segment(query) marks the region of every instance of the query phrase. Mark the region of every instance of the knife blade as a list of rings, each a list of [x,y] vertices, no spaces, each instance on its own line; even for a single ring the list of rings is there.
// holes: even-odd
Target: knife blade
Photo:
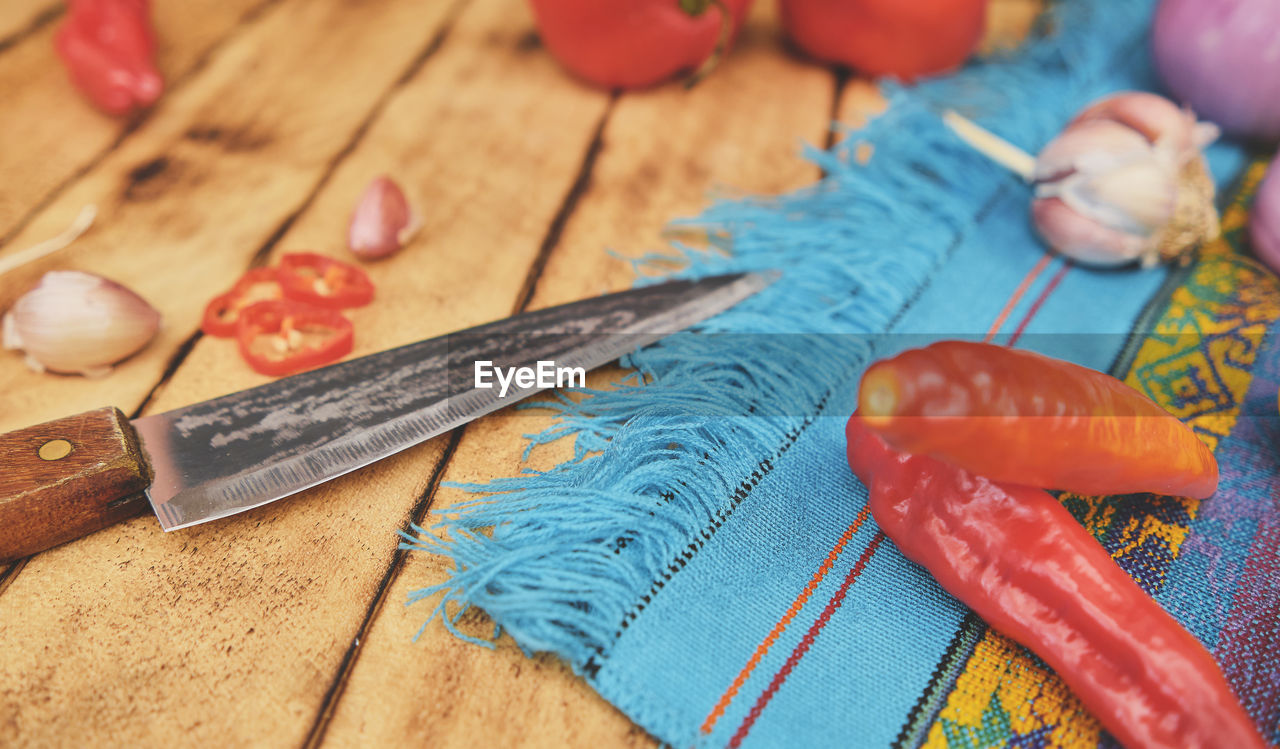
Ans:
[[[129,421],[115,408],[101,409],[0,436],[0,561],[18,558],[89,533],[138,513],[144,496],[166,532],[239,513],[291,495],[367,465],[553,386],[552,373],[587,371],[722,312],[767,286],[777,274],[745,273],[658,284],[532,312],[321,368],[182,408]],[[506,383],[497,382],[496,372],[506,372]]]

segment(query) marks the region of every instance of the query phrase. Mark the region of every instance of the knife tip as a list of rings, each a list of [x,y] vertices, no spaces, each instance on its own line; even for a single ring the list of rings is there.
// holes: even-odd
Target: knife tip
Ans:
[[[754,271],[744,274],[744,278],[750,283],[754,293],[764,289],[771,285],[782,277],[781,271],[774,269],[767,269],[765,270]]]

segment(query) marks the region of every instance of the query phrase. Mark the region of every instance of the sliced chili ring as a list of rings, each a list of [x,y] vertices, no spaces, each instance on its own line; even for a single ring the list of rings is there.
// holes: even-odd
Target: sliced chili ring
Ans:
[[[362,306],[373,300],[374,286],[364,270],[349,264],[317,253],[307,252],[285,254],[280,260],[277,276],[285,297],[329,309],[338,309]]]
[[[350,353],[353,347],[353,325],[341,312],[286,299],[257,302],[241,311],[237,325],[238,346],[242,357],[257,372],[271,376],[283,376],[333,363]]]
[[[217,337],[233,337],[237,335],[237,323],[242,310],[255,303],[266,300],[282,298],[282,293],[275,269],[265,268],[255,268],[245,273],[233,286],[231,290],[214,298],[206,306],[200,329],[206,334]]]

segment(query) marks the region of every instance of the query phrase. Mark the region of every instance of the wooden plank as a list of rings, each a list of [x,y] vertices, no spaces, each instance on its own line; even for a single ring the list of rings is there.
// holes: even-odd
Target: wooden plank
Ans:
[[[133,288],[162,312],[165,326],[149,347],[102,380],[41,375],[29,371],[14,352],[0,352],[0,431],[112,404],[132,413],[143,402],[174,356],[197,328],[206,299],[240,275],[258,251],[305,204],[311,192],[361,130],[373,106],[431,43],[453,4],[386,0],[355,6],[334,0],[327,2],[289,2],[273,7],[264,18],[231,39],[188,85],[170,93],[164,108],[45,210],[11,244],[22,248],[62,230],[86,203],[99,206],[99,223],[69,249],[0,278],[0,310],[49,268],[73,268],[102,274]]]
[[[0,7],[0,53],[5,48],[19,41],[33,30],[49,24],[62,13],[63,4],[58,0],[6,0]]]
[[[109,117],[94,110],[70,83],[66,71],[54,53],[53,38],[61,19],[50,21],[0,55],[0,91],[4,91],[5,106],[0,108],[0,132],[4,132],[6,143],[23,144],[23,148],[0,148],[0,174],[11,175],[0,182],[0,250],[18,250],[14,242],[5,242],[22,222],[138,124],[136,120]],[[180,3],[157,3],[153,13],[157,39],[157,62],[170,90],[184,86],[188,75],[219,44],[279,0],[192,0]],[[148,116],[160,116],[170,105],[164,98]]]
[[[816,169],[795,157],[798,139],[822,143],[829,122],[831,78],[817,68],[801,68],[774,47],[770,7],[758,8],[744,43],[725,66],[689,96],[674,86],[622,97],[605,131],[602,152],[581,204],[570,220],[536,287],[531,306],[539,307],[625,287],[631,280],[630,266],[601,252],[605,246],[630,255],[665,247],[660,232],[670,217],[697,213],[711,184],[733,185],[752,192],[773,193],[804,185],[817,177]],[[544,655],[530,660],[505,636],[491,652],[455,639],[436,622],[409,645],[426,615],[424,604],[406,608],[401,605],[411,590],[447,580],[448,568],[443,559],[414,553],[389,587],[384,605],[353,654],[357,662],[343,688],[325,737],[334,746],[384,742],[460,746],[476,744],[538,746],[647,746],[655,743],[558,660]],[[443,473],[445,482],[482,482],[527,468],[546,470],[572,455],[567,440],[535,449],[529,463],[519,462],[525,435],[547,425],[546,416],[508,409],[469,426]],[[855,80],[845,87],[839,115],[847,119],[879,111],[884,103],[871,82]],[[481,612],[471,612],[459,623],[464,632],[483,639],[491,635],[492,625]],[[440,488],[431,503],[432,516],[469,496],[457,489]],[[615,369],[593,375],[593,385],[604,386],[619,374]],[[995,27],[1005,29],[1003,10],[995,7]]]
[[[782,52],[774,27],[772,4],[759,4],[741,45],[719,70],[690,93],[676,84],[621,97],[609,121],[590,183],[537,284],[531,306],[545,306],[624,287],[632,281],[629,265],[604,253],[606,246],[630,254],[665,248],[661,230],[672,216],[696,214],[706,202],[708,190],[722,184],[770,194],[814,181],[818,170],[798,157],[802,140],[821,143],[830,117],[834,78],[825,70],[800,63]],[[408,557],[364,639],[325,736],[331,745],[649,746],[652,740],[553,657],[526,659],[507,637],[494,652],[455,640],[436,622],[411,642],[427,613],[426,605],[403,607],[408,591],[446,579],[444,560],[414,553]],[[443,478],[449,481],[482,481],[519,472],[522,435],[546,424],[535,412],[507,410],[468,426]],[[570,456],[564,442],[537,450],[531,467],[547,467]],[[466,617],[462,626],[474,636],[489,637],[493,627],[481,615]],[[437,513],[465,496],[456,489],[439,489],[431,511]],[[604,385],[611,374],[605,373],[594,380]]]
[[[1008,52],[1017,48],[1032,30],[1037,20],[1045,8],[1046,0],[989,0],[987,26],[981,48],[983,54]]]
[[[217,523],[163,535],[152,518],[141,518],[33,558],[3,594],[0,610],[0,743],[102,743],[277,745],[303,742],[395,553],[394,530],[407,522],[447,444],[447,438],[424,445],[303,495]],[[539,250],[548,225],[578,174],[585,150],[609,105],[608,95],[581,88],[524,43],[528,12],[506,0],[475,0],[418,74],[407,79],[311,202],[273,246],[273,253],[304,248],[341,252],[347,215],[368,179],[386,170],[402,181],[427,219],[418,241],[391,260],[367,266],[379,289],[374,305],[354,312],[359,354],[507,315]],[[191,121],[245,134],[243,105],[266,110],[247,132],[270,136],[273,144],[240,158],[221,149],[167,151],[182,173],[211,174],[197,183],[183,177],[170,210],[209,203],[204,181],[217,179],[214,161],[233,159],[245,185],[291,181],[294,170],[313,172],[329,128],[341,130],[344,113],[318,110],[304,93],[309,83],[279,69],[300,65],[296,57],[262,73],[283,101],[227,101]],[[317,59],[355,61],[352,81],[377,81],[360,59],[397,57],[397,28],[423,34],[422,3],[404,0],[369,11],[367,3],[331,7],[307,24],[290,17],[235,55],[262,67],[287,39]],[[201,339],[148,410],[164,409],[260,382],[224,340]],[[369,106],[328,69],[328,96],[344,107]],[[208,279],[184,290],[201,305],[222,283]],[[274,199],[260,191],[228,202],[246,212]],[[205,237],[243,231],[222,211],[223,226],[202,228]],[[282,147],[283,140],[310,144],[300,151]],[[249,160],[267,160],[270,169],[256,169]],[[234,193],[229,179],[214,188]],[[298,120],[277,120],[301,108]]]
[[[713,195],[773,194],[805,185],[818,178],[818,170],[800,157],[803,144],[823,145],[831,113],[832,77],[826,70],[796,60],[782,50],[771,7],[759,7],[722,69],[690,91],[676,84],[630,94],[622,99],[606,133],[605,149],[582,207],[568,222],[560,248],[550,259],[533,304],[544,307],[628,287],[633,278],[630,266],[602,250],[634,258],[650,251],[668,252],[668,240],[661,235],[671,218],[696,215]]]

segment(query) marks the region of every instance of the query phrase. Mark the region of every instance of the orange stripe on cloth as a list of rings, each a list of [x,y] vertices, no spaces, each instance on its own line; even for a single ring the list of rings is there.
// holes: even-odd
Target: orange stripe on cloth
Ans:
[[[1009,347],[1013,347],[1021,337],[1046,301],[1051,297],[1053,293],[1071,269],[1072,265],[1065,263],[1051,279],[1039,296],[1034,302],[1024,318],[1011,336],[1007,344]]]
[[[867,518],[869,513],[869,507],[864,507],[843,534],[824,560],[807,585],[793,602],[784,615],[759,645],[743,668],[709,714],[701,727],[702,733],[709,734],[754,670],[807,602],[816,588],[830,571],[848,543]]]
[[[1004,307],[995,320],[984,338],[984,342],[989,343],[997,336],[1000,330],[1022,298],[1036,279],[1048,266],[1055,257],[1046,252],[1033,268],[1027,273],[1006,303]]]
[[[817,587],[830,571],[848,543],[868,517],[870,507],[864,507],[831,550],[809,582],[793,602],[784,615],[767,635],[706,718],[700,729],[703,734],[710,734],[752,673],[805,605]],[[1055,259],[1055,255],[1046,252],[1024,277],[1009,298],[990,328],[984,340],[989,343],[999,332],[1023,297],[1038,278]],[[1031,309],[1015,335],[1020,335],[1030,319],[1057,286],[1069,265],[1065,265]],[[880,539],[879,535],[868,550],[872,554]],[[870,554],[865,553],[857,569],[864,565]],[[752,719],[744,727],[749,730]]]
[[[849,591],[869,562],[879,546],[887,538],[878,530],[864,551],[819,616],[813,623],[752,707],[728,743],[729,749],[738,749],[765,708],[780,689],[790,674],[811,648],[818,635],[842,605]]]

